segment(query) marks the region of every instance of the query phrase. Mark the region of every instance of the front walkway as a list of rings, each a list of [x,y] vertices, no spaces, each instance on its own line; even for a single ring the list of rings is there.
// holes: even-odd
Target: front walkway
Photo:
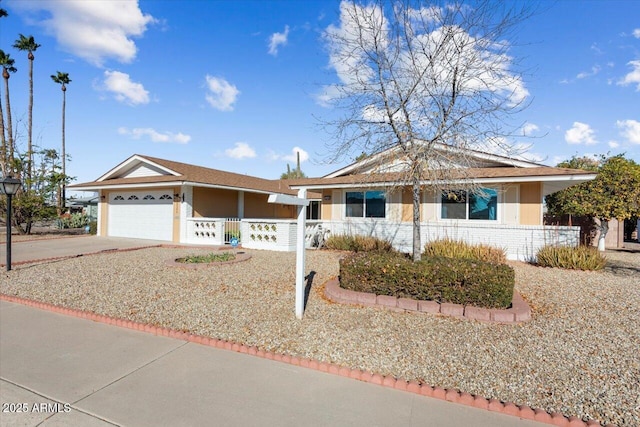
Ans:
[[[242,426],[254,425],[307,426],[440,426],[533,427],[542,425],[536,422],[350,379],[289,364],[175,339],[122,328],[59,314],[0,300],[0,392],[2,404],[20,404],[6,407],[13,410],[2,414],[0,425],[55,426],[104,426],[111,425],[144,426],[170,425],[175,426],[211,425]]]
[[[146,247],[150,247],[170,243],[161,241],[123,238],[81,235],[47,239],[38,239],[12,242],[11,247],[12,263],[17,265],[21,263],[64,258],[117,250],[128,250]],[[0,244],[0,266],[6,266],[6,241]]]

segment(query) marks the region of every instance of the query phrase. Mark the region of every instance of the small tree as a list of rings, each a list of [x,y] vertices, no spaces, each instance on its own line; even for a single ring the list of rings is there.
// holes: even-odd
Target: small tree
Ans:
[[[603,156],[599,161],[583,157],[576,158],[560,163],[558,167],[578,168],[588,170],[597,170],[598,174],[594,180],[574,186],[550,195],[545,198],[549,212],[553,214],[567,214],[597,218],[600,223],[596,225],[600,233],[598,243],[598,250],[605,251],[605,238],[609,228],[608,220],[615,219],[622,221],[640,214],[640,165],[622,155],[618,155],[607,158]]]
[[[421,258],[420,213],[421,194],[425,181],[435,190],[445,189],[444,183],[454,178],[463,178],[473,159],[465,155],[469,148],[499,148],[502,153],[513,151],[508,137],[515,135],[519,125],[508,124],[508,116],[521,110],[528,95],[509,51],[513,28],[530,14],[517,3],[481,0],[470,3],[456,1],[425,6],[421,2],[408,0],[394,2],[375,0],[364,4],[360,1],[343,1],[340,5],[340,26],[328,26],[324,34],[332,66],[340,82],[326,87],[323,100],[345,114],[324,124],[333,132],[336,143],[331,146],[332,160],[362,152],[365,157],[397,146],[396,159],[406,165],[396,183],[411,187],[413,206],[413,259],[417,262]]]

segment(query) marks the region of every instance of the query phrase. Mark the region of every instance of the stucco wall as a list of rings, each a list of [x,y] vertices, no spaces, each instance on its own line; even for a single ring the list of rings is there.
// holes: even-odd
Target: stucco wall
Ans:
[[[195,187],[193,190],[193,217],[210,217],[215,218],[238,217],[238,191],[210,188]]]
[[[520,224],[525,225],[542,225],[542,188],[541,183],[537,182],[532,183],[520,183]]]

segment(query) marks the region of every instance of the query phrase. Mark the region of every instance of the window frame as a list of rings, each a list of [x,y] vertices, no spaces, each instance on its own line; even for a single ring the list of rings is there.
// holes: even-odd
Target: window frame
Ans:
[[[388,193],[384,190],[377,189],[361,190],[345,190],[343,192],[343,202],[344,206],[343,213],[344,219],[353,220],[387,220],[389,208],[388,207],[389,200]],[[384,199],[383,208],[383,216],[367,216],[367,193],[381,193]],[[347,203],[347,197],[348,193],[362,193],[362,216],[350,216],[347,214],[349,205]]]
[[[501,222],[501,192],[499,187],[489,186],[484,186],[479,188],[480,191],[485,190],[490,190],[495,192],[496,203],[495,210],[495,219],[486,219],[470,218],[470,202],[473,192],[471,189],[457,188],[453,187],[445,190],[438,190],[435,195],[436,199],[438,219],[442,221],[451,222],[462,221],[472,223],[480,223],[495,224]],[[442,194],[446,191],[463,191],[466,193],[465,202],[465,218],[447,218],[443,216],[443,211]]]

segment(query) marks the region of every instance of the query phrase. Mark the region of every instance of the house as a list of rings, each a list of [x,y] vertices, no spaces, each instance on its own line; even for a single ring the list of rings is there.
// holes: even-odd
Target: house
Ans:
[[[67,187],[76,191],[98,191],[98,235],[105,236],[140,238],[182,243],[223,244],[239,232],[240,220],[245,218],[268,219],[269,223],[249,224],[261,232],[268,226],[269,230],[259,236],[273,242],[276,236],[273,226],[280,221],[295,218],[296,212],[292,206],[268,204],[267,198],[271,193],[298,194],[280,180],[270,180],[141,155],[133,155],[94,181]]]
[[[293,206],[268,204],[267,199],[270,193],[295,195],[302,189],[306,189],[316,214],[309,223],[307,237],[311,239],[318,225],[334,234],[349,233],[371,235],[390,240],[397,249],[410,252],[412,239],[412,193],[400,179],[402,170],[407,167],[396,147],[340,169],[324,177],[293,180],[268,180],[139,155],[134,155],[93,182],[70,186],[75,190],[98,191],[100,198],[98,217],[100,235],[146,238],[176,242],[223,244],[229,228],[237,225],[244,247],[295,251],[295,214]],[[545,195],[594,178],[596,173],[544,166],[536,163],[472,150],[456,150],[439,145],[436,150],[448,169],[443,178],[425,177],[421,182],[420,224],[423,242],[446,237],[503,247],[511,259],[531,258],[544,244],[578,245],[579,227],[543,225],[543,200]]]

